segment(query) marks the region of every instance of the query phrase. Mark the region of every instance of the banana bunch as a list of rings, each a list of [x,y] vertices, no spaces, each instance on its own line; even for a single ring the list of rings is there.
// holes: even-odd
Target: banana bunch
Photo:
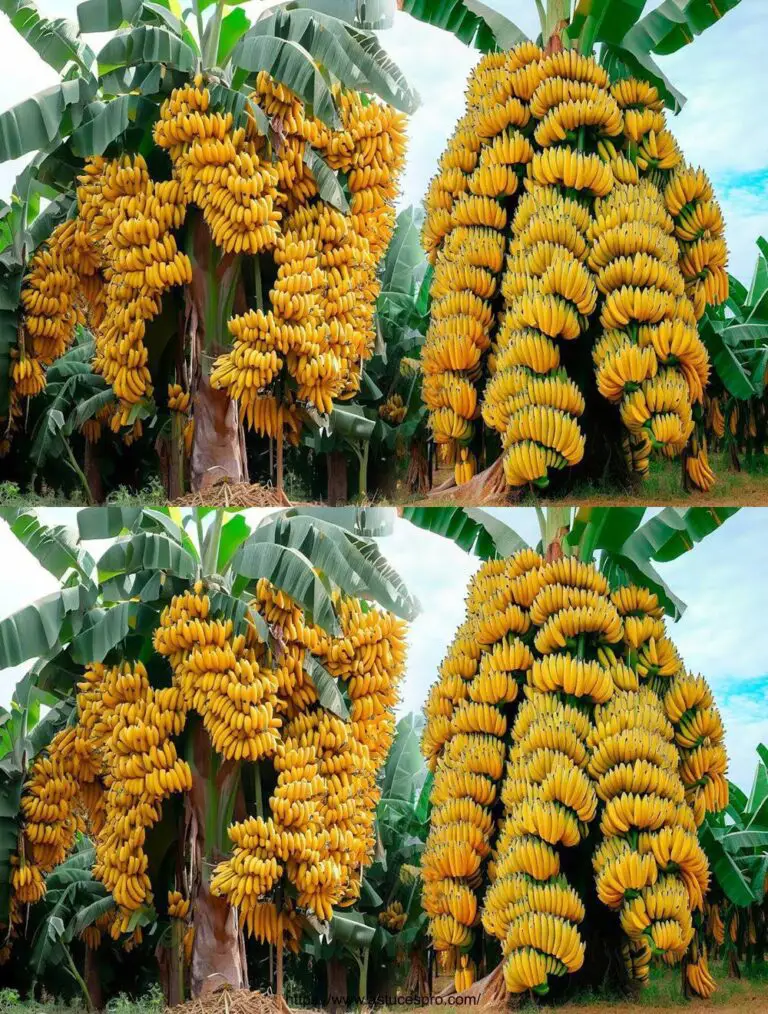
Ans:
[[[79,280],[73,249],[76,225],[74,220],[69,220],[56,227],[45,242],[35,252],[30,261],[28,274],[24,278],[21,294],[21,303],[24,313],[23,327],[29,338],[29,348],[32,355],[44,366],[49,365],[66,351],[73,341],[76,324],[85,322],[83,316],[79,311],[77,299]]]
[[[541,556],[526,549],[510,558],[485,562],[472,579],[467,598],[467,621],[460,628],[441,667],[441,677],[430,693],[422,748],[435,775],[431,797],[432,809],[431,827],[422,859],[422,905],[430,919],[429,928],[435,950],[442,951],[470,945],[479,919],[478,891],[490,853],[493,824],[492,813],[497,802],[505,759],[506,709],[515,699],[534,658],[519,636],[530,627],[527,612],[538,585],[531,587],[530,574],[541,565]]]
[[[589,772],[597,779],[598,793],[605,804],[600,824],[603,840],[593,856],[598,895],[605,904],[619,911],[621,929],[634,944],[645,937],[653,953],[659,953],[669,962],[681,960],[693,938],[692,911],[702,907],[708,881],[707,862],[697,840],[694,816],[685,802],[684,788],[679,776],[673,729],[655,692],[649,686],[633,691],[616,691],[608,703],[597,708],[595,726],[590,738]]]
[[[709,970],[706,945],[702,942],[699,946],[698,942],[692,947],[689,959],[686,963],[685,970],[686,981],[694,993],[706,999],[712,996],[716,990],[716,984]]]
[[[379,416],[386,421],[395,426],[399,425],[406,416],[407,408],[400,394],[394,393],[388,397],[384,403],[379,408]]]
[[[430,830],[422,859],[422,902],[434,948],[446,969],[456,971],[460,954],[471,955],[478,923],[501,943],[506,987],[511,992],[547,992],[549,976],[572,974],[586,960],[579,925],[590,916],[584,901],[565,878],[567,850],[584,841],[593,826],[601,836],[592,857],[597,899],[614,913],[627,975],[645,982],[653,955],[699,967],[693,916],[706,906],[710,872],[696,832],[706,812],[718,812],[728,803],[722,723],[705,680],[688,675],[667,633],[657,595],[630,584],[611,589],[605,574],[571,556],[545,561],[531,549],[512,556],[483,563],[467,588],[467,619],[459,627],[426,702],[422,750],[434,774]],[[692,975],[706,993],[707,977]]]
[[[176,689],[155,691],[150,685],[143,663],[127,663],[111,668],[99,667],[102,710],[108,711],[107,723],[109,730],[101,748],[107,788],[104,824],[96,839],[96,858],[94,874],[112,894],[119,907],[118,935],[126,931],[130,914],[151,898],[151,885],[147,873],[148,859],[143,848],[147,831],[160,819],[163,800],[173,793],[190,791],[193,777],[187,762],[178,758],[172,737],[183,729],[186,713]],[[96,739],[100,740],[101,730],[98,725],[94,727]]]
[[[423,398],[430,412],[430,427],[444,463],[455,460],[456,454],[471,441],[479,411],[478,386],[482,376],[483,357],[489,347],[494,323],[493,301],[498,291],[505,246],[504,232],[509,218],[506,208],[535,152],[522,131],[530,117],[527,107],[531,83],[524,71],[541,56],[539,48],[526,42],[508,53],[483,56],[469,80],[466,111],[451,139],[427,195],[423,243],[435,267],[432,289],[432,315],[422,354]],[[457,483],[471,477],[466,458],[456,463],[455,476]]]
[[[457,995],[470,988],[475,981],[477,972],[476,965],[466,954],[462,954],[459,959],[459,963],[454,975],[454,984]]]
[[[277,745],[280,720],[275,713],[277,683],[271,671],[258,663],[264,649],[250,628],[247,635],[233,635],[232,620],[223,621],[210,617],[210,600],[200,581],[191,590],[174,597],[162,614],[154,638],[155,651],[169,658],[174,671],[174,685],[180,692],[186,708],[192,708],[198,712],[217,752],[230,759],[255,761],[273,754]]]
[[[182,920],[186,919],[190,909],[190,900],[184,897],[182,893],[176,890],[170,890],[167,899],[169,917]]]
[[[505,476],[509,485],[546,484],[548,471],[576,465],[584,456],[584,437],[577,421],[585,407],[583,394],[566,373],[561,349],[599,321],[602,331],[592,350],[600,393],[619,407],[629,468],[644,475],[654,448],[669,456],[680,454],[693,435],[692,406],[702,401],[710,365],[696,326],[707,304],[716,306],[727,298],[727,257],[722,216],[705,173],[687,167],[664,119],[663,103],[654,87],[630,77],[611,83],[607,70],[574,49],[546,54],[526,42],[512,50],[483,57],[468,81],[466,110],[453,133],[427,193],[423,245],[435,268],[430,325],[422,353],[423,395],[441,462],[455,463],[457,448],[472,441],[479,405],[484,423],[502,434]],[[705,450],[692,445],[687,470],[692,481],[707,489],[712,481]],[[507,261],[502,280],[499,259],[506,251]]]
[[[407,915],[401,902],[395,900],[388,905],[379,915],[378,920],[381,925],[393,933],[398,933],[405,925],[407,919]]]

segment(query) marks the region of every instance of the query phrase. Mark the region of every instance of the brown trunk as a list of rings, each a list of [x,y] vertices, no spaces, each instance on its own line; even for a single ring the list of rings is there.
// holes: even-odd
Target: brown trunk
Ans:
[[[427,496],[429,489],[429,465],[424,444],[422,440],[414,440],[410,445],[408,470],[406,477],[406,484],[409,492]]]
[[[95,445],[86,439],[85,443],[84,460],[84,472],[91,494],[92,499],[94,503],[103,503],[104,499],[104,493],[102,477],[95,451]]]
[[[503,460],[500,456],[493,464],[459,487],[451,480],[436,488],[430,493],[430,498],[458,505],[477,506],[483,505],[506,504],[511,498],[510,490],[507,486],[503,468]]]
[[[341,451],[333,451],[326,454],[327,476],[327,501],[330,506],[346,505],[348,501],[348,479],[346,458]]]
[[[471,987],[458,995],[463,998],[462,1005],[478,1008],[489,1011],[506,1011],[511,1009],[510,998],[505,985],[503,973],[503,965],[499,964],[490,974],[478,980]],[[438,995],[444,998],[455,995],[455,988],[451,985]]]
[[[245,459],[236,405],[224,392],[212,390],[207,377],[201,376],[194,399],[194,409],[195,429],[191,460],[191,485],[194,492],[208,488],[220,482],[240,483],[248,481],[247,463]]]
[[[99,972],[97,956],[97,951],[89,946],[86,946],[85,952],[84,971],[84,978],[91,1004],[93,1010],[100,1010],[103,1006],[103,995]]]
[[[246,308],[239,256],[220,253],[213,242],[208,228],[201,215],[193,212],[189,225],[190,247],[189,252],[193,267],[191,284],[186,288],[185,347],[189,347],[191,367],[190,376],[195,424],[190,469],[191,488],[195,492],[223,481],[238,483],[249,481],[244,439],[236,405],[225,393],[212,390],[209,379],[216,358],[230,346],[231,338],[227,329],[227,320],[234,314],[243,312]]]
[[[201,881],[194,908],[195,935],[192,954],[190,985],[193,998],[209,994],[224,986],[237,989],[248,988],[247,970],[244,963],[236,912],[225,899],[217,898],[211,895],[208,883]]]
[[[193,779],[191,792],[186,797],[186,823],[192,871],[192,917],[195,931],[190,970],[190,988],[193,999],[227,985],[234,989],[249,988],[244,948],[235,910],[224,899],[215,897],[209,892],[212,869],[223,856],[218,836],[226,837],[227,805],[239,785],[239,765],[231,761],[219,761],[202,724],[198,720],[191,732],[193,755],[191,764]]]
[[[330,1014],[338,1014],[347,1009],[347,998],[348,994],[347,971],[345,964],[339,958],[331,958],[326,962],[327,978],[327,988],[328,1000],[327,1009]]]

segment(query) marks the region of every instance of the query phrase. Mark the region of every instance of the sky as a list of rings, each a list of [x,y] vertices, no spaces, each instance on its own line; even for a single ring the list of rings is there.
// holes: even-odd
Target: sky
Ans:
[[[755,239],[768,232],[768,118],[757,112],[768,83],[764,46],[768,0],[744,0],[691,46],[660,60],[667,75],[689,100],[671,126],[690,162],[708,169],[725,215],[732,274],[748,283],[756,257]],[[401,206],[420,203],[451,129],[463,110],[463,94],[467,76],[478,55],[448,34],[426,26],[404,13],[397,13],[394,28],[380,33],[382,43],[422,98],[421,108],[411,117],[409,158],[404,178]],[[0,14],[0,51],[3,55],[3,81],[0,96],[0,110],[12,106],[34,92],[55,83],[58,76],[20,39]],[[490,5],[516,22],[522,30],[534,38],[539,29],[534,0],[490,0]],[[49,16],[76,17],[76,0],[37,0],[41,11]],[[14,178],[25,160],[0,166],[0,197],[8,197]],[[90,35],[89,40],[96,52],[106,37]],[[255,4],[242,4],[246,11]],[[658,2],[650,0],[648,10]]]
[[[704,674],[709,681],[724,719],[732,780],[748,790],[756,763],[755,747],[761,742],[768,742],[768,656],[765,651],[765,605],[768,600],[768,508],[744,508],[684,557],[658,567],[668,585],[689,606],[678,623],[668,622],[670,634],[690,670]],[[463,621],[466,584],[480,563],[447,540],[397,519],[393,533],[378,540],[381,550],[422,606],[421,614],[410,624],[407,672],[403,682],[400,715],[420,710],[456,627]],[[58,584],[17,541],[4,522],[0,520],[0,557],[7,580],[0,582],[0,620],[40,596],[55,590]],[[498,508],[491,511],[533,545],[538,539],[538,525],[533,508]],[[26,667],[0,672],[0,705],[8,706],[14,685]],[[44,523],[75,524],[75,509],[42,509]],[[88,545],[96,559],[107,544]],[[246,514],[255,521],[261,512],[249,510]]]

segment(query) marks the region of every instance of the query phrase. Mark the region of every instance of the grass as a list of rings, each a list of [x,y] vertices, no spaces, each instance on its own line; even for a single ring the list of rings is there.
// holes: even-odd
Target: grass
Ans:
[[[69,507],[82,507],[87,505],[83,495],[64,496],[56,491],[46,491],[40,494],[22,490],[18,484],[8,481],[0,482],[0,508]],[[107,505],[128,506],[163,506],[167,504],[167,496],[164,487],[158,478],[153,477],[149,479],[143,489],[136,491],[122,485],[107,496]]]
[[[22,999],[15,989],[0,989],[0,1014],[87,1014],[85,1007],[79,1000],[68,1004],[54,999],[48,999],[42,1002],[31,999]],[[147,993],[136,1000],[122,993],[108,1002],[105,1009],[108,1014],[163,1014],[165,1004],[162,992],[158,986],[153,986]]]

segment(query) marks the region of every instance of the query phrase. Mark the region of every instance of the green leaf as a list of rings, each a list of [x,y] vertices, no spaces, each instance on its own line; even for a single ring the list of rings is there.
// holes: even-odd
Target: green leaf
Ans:
[[[251,91],[246,87],[239,91],[217,82],[210,87],[210,107],[222,113],[231,112],[235,127],[245,126],[249,114],[255,119],[261,134],[266,137],[271,136],[270,121],[259,105],[249,99]]]
[[[754,396],[755,390],[749,375],[740,362],[730,345],[725,342],[723,334],[712,327],[712,322],[704,318],[700,323],[700,335],[706,347],[716,373],[728,391],[735,397],[741,400],[748,400]]]
[[[494,533],[489,527],[487,521],[491,516],[482,511],[471,511],[462,507],[436,509],[432,508],[403,507],[403,517],[418,527],[449,539],[465,551],[486,560],[505,555],[497,548]],[[515,531],[500,523],[507,532],[496,531],[496,535],[501,536],[507,545],[515,545],[518,540],[524,545]],[[484,515],[482,519],[477,518],[477,514]]]
[[[121,28],[126,23],[133,23],[141,12],[142,6],[142,0],[85,0],[77,6],[77,14],[80,31],[84,33],[105,32]]]
[[[319,627],[337,637],[340,630],[331,599],[322,582],[314,572],[311,563],[298,551],[289,547],[259,542],[252,536],[236,553],[232,565],[233,571],[252,582],[264,578],[293,598]]]
[[[77,522],[79,534],[82,540],[92,540],[112,538],[122,535],[126,532],[137,530],[142,517],[142,507],[132,507],[104,506],[80,509],[77,515]]]
[[[381,788],[382,798],[405,800],[413,804],[418,799],[427,776],[427,768],[421,752],[420,742],[425,720],[421,714],[410,713],[398,721],[395,737],[385,764],[383,780]]]
[[[421,244],[420,233],[420,213],[412,206],[403,210],[398,216],[395,231],[386,253],[381,280],[382,292],[398,292],[412,296],[419,287],[426,271],[427,263]]]
[[[381,30],[391,28],[394,22],[395,0],[297,0],[286,5],[288,9],[307,8],[336,18],[366,30]]]
[[[526,37],[514,24],[483,4],[461,0],[403,0],[398,5],[401,10],[426,23],[450,32],[463,43],[484,52],[489,52],[515,45],[514,41],[507,45],[497,38],[497,32],[502,31],[504,39],[515,38],[522,42]]]
[[[410,620],[418,614],[419,603],[410,595],[402,579],[387,561],[374,541],[359,536],[317,516],[313,513],[297,513],[293,510],[285,515],[274,515],[261,524],[246,544],[273,543],[295,549],[317,570],[346,594],[354,597],[370,599],[401,617]]]
[[[91,582],[95,562],[86,551],[78,546],[75,532],[63,525],[49,526],[41,523],[37,509],[19,512],[16,518],[9,521],[11,531],[26,549],[32,554],[42,567],[58,579],[64,578],[69,572],[74,571],[86,582]]]
[[[276,80],[284,84],[300,97],[316,117],[332,129],[338,129],[341,124],[332,95],[321,74],[312,61],[308,53],[295,43],[284,39],[247,34],[237,45],[232,55],[232,64],[254,75],[264,69]]]
[[[370,441],[376,427],[377,419],[369,418],[365,413],[365,409],[361,406],[349,403],[335,403],[329,417],[328,433],[348,440],[364,442]]]
[[[190,73],[195,71],[197,64],[197,55],[187,43],[163,27],[153,26],[139,26],[119,32],[102,48],[98,55],[99,72],[103,74],[118,68],[147,63],[162,63],[176,69]]]
[[[690,508],[683,511],[672,507],[666,508],[643,525],[640,531],[644,532],[650,543],[654,546],[653,559],[660,562],[667,562],[675,559],[692,549],[694,545],[718,529],[730,517],[739,511],[739,507],[704,507]]]
[[[219,542],[218,558],[216,565],[217,573],[222,574],[227,568],[235,552],[250,534],[252,529],[242,514],[235,514],[222,525]]]
[[[69,132],[75,121],[79,122],[84,107],[91,99],[95,91],[95,81],[78,78],[67,80],[42,91],[0,114],[0,162],[17,158],[31,151],[46,149],[63,135]]]
[[[222,19],[220,27],[220,34],[217,59],[217,66],[221,67],[225,66],[235,46],[252,24],[242,8],[238,7],[233,10]]]
[[[7,15],[11,24],[34,50],[40,58],[59,73],[73,63],[88,75],[93,61],[93,54],[89,48],[79,37],[76,24],[66,19],[60,18],[50,20],[41,16],[35,4],[30,0],[0,0],[0,11]]]
[[[722,843],[716,840],[709,825],[704,825],[700,830],[700,841],[709,861],[710,867],[718,884],[728,899],[738,906],[747,906],[753,903],[755,899],[750,886],[732,856],[727,853]]]
[[[141,602],[129,601],[120,603],[105,610],[99,610],[86,616],[83,628],[70,644],[70,654],[73,659],[84,664],[91,662],[101,662],[130,632],[151,632],[158,624],[158,612]]]
[[[71,134],[71,145],[73,153],[83,156],[103,154],[133,123],[145,121],[155,118],[157,111],[157,107],[141,95],[129,94],[119,96],[107,102],[98,101],[87,107],[84,114],[84,122]]]
[[[278,10],[257,22],[245,38],[244,43],[254,37],[264,37],[293,42],[314,61],[314,65],[321,67],[347,88],[375,94],[398,109],[412,114],[419,105],[418,97],[408,84],[402,72],[381,47],[376,36],[330,16],[300,9],[290,11]],[[232,63],[245,69],[251,69],[242,63],[235,52]],[[287,86],[298,91],[289,81],[283,81]],[[316,108],[315,115],[320,116]]]
[[[693,42],[694,38],[716,23],[727,13],[739,4],[740,0],[664,0],[659,6],[650,12],[637,24],[635,31],[645,39],[650,51],[660,55],[670,54]]]
[[[112,911],[115,907],[115,902],[111,894],[106,895],[77,910],[67,927],[67,936],[71,939],[78,937],[87,927],[94,924],[98,919]]]
[[[311,678],[317,692],[319,704],[324,708],[344,720],[349,720],[349,711],[339,688],[339,683],[315,657],[309,652],[305,652],[303,665],[305,670]]]
[[[67,618],[79,618],[92,603],[95,597],[94,588],[80,585],[66,588],[43,597],[0,622],[0,669],[16,665],[29,659],[46,654],[57,644]]]
[[[318,188],[319,197],[345,214],[349,211],[349,205],[336,173],[331,169],[321,155],[309,145],[305,145],[303,160],[310,170]]]
[[[363,914],[348,910],[341,910],[335,909],[330,923],[331,939],[336,942],[357,948],[369,948],[376,931],[375,926],[370,925]]]
[[[198,563],[188,551],[165,535],[149,533],[138,533],[121,539],[104,553],[98,562],[100,581],[119,574],[132,573],[141,570],[162,570],[176,576],[193,580],[197,576]]]

